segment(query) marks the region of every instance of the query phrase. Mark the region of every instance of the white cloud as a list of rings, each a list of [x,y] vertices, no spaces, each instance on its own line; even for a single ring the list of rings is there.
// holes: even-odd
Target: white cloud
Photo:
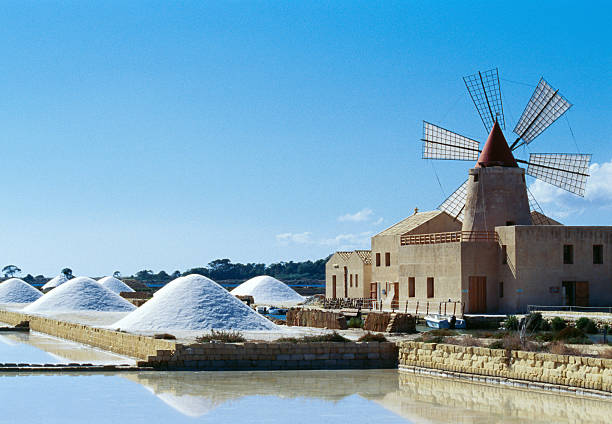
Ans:
[[[295,233],[291,233],[287,232],[289,233],[284,233],[276,235],[276,240],[282,244],[291,244],[289,243],[298,244],[306,244],[311,243],[311,233],[309,232]]]
[[[356,233],[351,233],[339,234],[332,238],[324,239],[320,241],[320,244],[328,246],[332,246],[338,249],[342,250],[365,249],[369,248],[370,244],[370,237],[374,234],[366,230],[366,232]]]
[[[373,218],[374,213],[370,208],[365,208],[353,214],[346,214],[338,217],[338,221],[343,222],[362,222],[367,221]]]
[[[379,217],[377,220],[372,223],[372,224],[376,226],[381,224],[384,220],[382,217]]]
[[[589,172],[590,176],[587,181],[584,198],[578,196],[539,180],[536,180],[529,188],[531,192],[543,209],[545,214],[549,215],[554,218],[563,219],[570,217],[577,217],[581,215],[586,211],[608,210],[612,209],[612,161],[601,164],[593,163],[590,167]]]

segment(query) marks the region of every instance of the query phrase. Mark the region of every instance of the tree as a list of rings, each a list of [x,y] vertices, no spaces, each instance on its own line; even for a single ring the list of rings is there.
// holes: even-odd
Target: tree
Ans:
[[[14,265],[6,265],[2,270],[2,271],[6,278],[7,277],[12,277],[16,274],[21,272],[21,269]]]
[[[174,271],[171,275],[172,278],[175,279],[181,276],[181,272],[179,270],[175,270],[177,271]]]
[[[120,271],[116,271],[113,273],[113,277],[118,278],[122,277],[121,276],[121,275]]]
[[[73,273],[73,271],[69,268],[64,268],[63,270],[62,268],[61,274],[65,275],[67,279],[71,279],[74,278]]]
[[[35,277],[30,274],[28,274],[22,279],[26,282],[30,284],[33,284],[35,281]]]

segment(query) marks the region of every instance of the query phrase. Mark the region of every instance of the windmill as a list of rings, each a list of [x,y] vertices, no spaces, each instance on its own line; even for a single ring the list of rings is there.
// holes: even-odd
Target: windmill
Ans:
[[[542,77],[513,131],[518,136],[510,146],[510,159],[526,166],[526,174],[579,196],[583,196],[587,179],[591,154],[557,153],[531,153],[528,160],[514,158],[512,152],[520,147],[531,143],[572,106],[564,97]],[[464,77],[465,84],[486,130],[491,132],[490,137],[497,131],[503,135],[500,130],[505,130],[505,124],[498,70],[496,68]],[[454,160],[479,161],[481,151],[479,142],[423,120],[423,159]],[[437,208],[462,221],[463,217],[467,193],[468,181],[466,181]],[[532,212],[533,225],[546,225],[551,223],[543,213],[534,197],[527,188],[529,208]]]

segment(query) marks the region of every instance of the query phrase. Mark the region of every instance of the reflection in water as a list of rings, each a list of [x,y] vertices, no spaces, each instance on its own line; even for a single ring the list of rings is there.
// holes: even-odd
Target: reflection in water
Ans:
[[[448,379],[400,373],[392,370],[370,370],[366,371],[230,372],[164,373],[135,373],[124,376],[146,387],[165,403],[180,413],[190,417],[200,417],[227,403],[254,396],[272,396],[277,398],[279,403],[288,398],[303,398],[333,401],[356,395],[364,401],[373,401],[398,415],[415,423],[488,423],[492,422],[515,423],[529,422],[556,423],[571,422],[598,423],[607,421],[612,413],[612,402],[539,391],[534,391]]]
[[[14,362],[19,363],[67,363],[71,362],[99,364],[134,364],[135,360],[77,343],[64,340],[33,332],[9,332],[0,334],[0,341],[8,347],[0,347],[0,363]]]

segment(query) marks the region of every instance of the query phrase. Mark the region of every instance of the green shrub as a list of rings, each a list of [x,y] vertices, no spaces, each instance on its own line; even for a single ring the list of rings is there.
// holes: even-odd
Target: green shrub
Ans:
[[[503,340],[496,340],[488,345],[488,348],[493,349],[505,349]]]
[[[562,330],[567,327],[566,321],[559,317],[554,317],[551,322],[551,327],[553,331],[558,332]]]
[[[239,332],[235,331],[217,331],[213,329],[210,333],[196,338],[197,343],[217,342],[230,343],[236,343],[245,342],[246,340],[243,335]]]
[[[545,332],[538,334],[535,336],[535,340],[542,342],[549,342],[554,340],[554,336],[552,333],[548,332]]]
[[[537,312],[538,313],[530,313],[530,314],[526,316],[526,327],[528,331],[532,332],[539,331],[543,320],[541,313]]]
[[[510,315],[504,322],[504,327],[506,330],[513,331],[517,331],[519,326],[519,321],[517,317],[513,315]]]
[[[540,327],[540,331],[551,331],[551,324],[550,322],[546,320],[542,320]]]
[[[362,319],[357,317],[352,317],[348,320],[347,325],[347,327],[350,328],[363,328],[364,323]]]
[[[582,317],[576,321],[576,327],[586,333],[591,334],[596,334],[598,331],[596,323],[592,320],[588,318],[584,317]]]
[[[288,337],[290,338],[280,338],[275,341],[281,343],[303,343],[326,342],[346,342],[350,341],[341,335],[334,331],[333,333],[327,334],[308,336],[304,336],[300,338]]]
[[[361,336],[357,341],[362,342],[385,342],[387,341],[386,337],[382,334],[377,333],[373,333],[367,332],[367,333]]]
[[[575,340],[579,340],[587,338],[583,331],[575,327],[567,327],[562,330],[555,336],[555,340],[560,340],[569,341],[570,339]]]

